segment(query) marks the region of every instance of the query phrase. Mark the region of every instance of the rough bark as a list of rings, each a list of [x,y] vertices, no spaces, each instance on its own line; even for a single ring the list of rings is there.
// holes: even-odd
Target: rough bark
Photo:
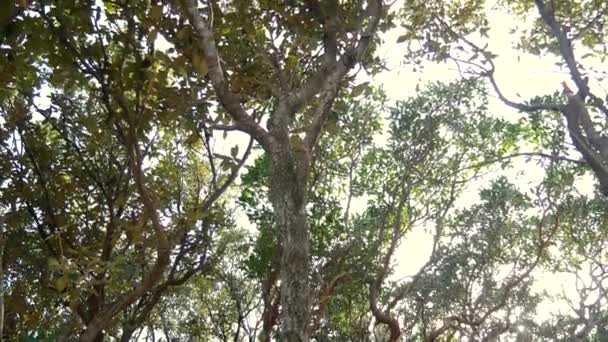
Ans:
[[[605,139],[595,129],[590,119],[583,100],[581,94],[569,94],[568,104],[562,108],[562,112],[566,118],[568,130],[574,145],[594,172],[599,183],[601,193],[608,196],[608,146],[604,143]]]
[[[307,179],[310,166],[310,156],[316,146],[331,107],[346,74],[363,58],[384,14],[382,0],[367,0],[360,21],[362,27],[358,35],[344,43],[347,47],[343,54],[338,56],[336,36],[339,22],[339,1],[328,1],[324,6],[313,0],[307,2],[312,11],[320,11],[323,6],[324,13],[319,12],[325,35],[323,47],[322,65],[297,89],[283,89],[283,93],[277,95],[277,107],[270,116],[267,130],[261,127],[245,109],[240,102],[240,97],[231,91],[221,65],[211,26],[201,17],[196,0],[181,0],[182,10],[188,18],[196,33],[198,47],[204,52],[208,70],[206,76],[211,82],[220,103],[235,122],[236,128],[254,137],[270,157],[270,199],[273,205],[275,220],[279,230],[282,247],[280,262],[282,339],[286,341],[303,342],[308,340],[307,332],[310,318],[309,257],[309,233],[306,216],[306,203]],[[305,129],[305,137],[291,136],[289,130],[293,116],[305,106],[311,104],[315,97],[319,99],[310,122]],[[279,63],[275,63],[280,79],[284,79]]]
[[[310,291],[308,282],[309,268],[309,232],[306,217],[306,180],[308,165],[308,160],[299,160],[288,146],[277,147],[271,157],[270,175],[271,173],[270,197],[274,210],[275,221],[278,227],[283,247],[280,264],[281,294],[281,309],[282,337],[287,341],[301,342],[308,340],[306,333],[310,315],[309,295]]]
[[[392,233],[389,247],[382,259],[382,267],[370,284],[369,289],[369,297],[370,309],[375,319],[380,323],[386,325],[389,329],[390,334],[388,340],[392,342],[398,341],[402,333],[399,321],[389,311],[385,311],[380,308],[378,304],[378,299],[382,285],[385,280],[389,270],[391,260],[397,247],[399,240],[402,235],[402,212],[407,198],[407,194],[402,194],[399,202],[396,207],[396,219],[392,225]],[[379,223],[379,228],[378,241],[375,247],[379,250],[381,248],[380,243],[386,229],[386,214],[384,214]]]

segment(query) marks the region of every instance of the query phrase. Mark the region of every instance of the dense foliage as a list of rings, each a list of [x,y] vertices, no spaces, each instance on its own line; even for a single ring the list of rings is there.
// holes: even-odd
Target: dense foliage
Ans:
[[[605,71],[597,70],[607,55],[608,2],[592,0],[417,1],[340,0],[271,1],[9,0],[0,3],[0,341],[429,341],[605,341],[608,337],[608,145],[605,133],[608,95],[601,88]],[[513,19],[513,49],[531,58],[556,61],[565,71],[563,95],[555,83],[517,103],[501,90],[499,55],[492,42],[495,12]],[[437,63],[450,63],[460,71],[456,79],[416,85],[417,92],[395,101],[374,78],[388,68],[379,51],[387,45],[418,73]]]

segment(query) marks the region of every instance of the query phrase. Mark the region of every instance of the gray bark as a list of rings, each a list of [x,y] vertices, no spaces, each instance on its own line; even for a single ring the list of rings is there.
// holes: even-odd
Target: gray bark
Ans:
[[[307,178],[310,165],[310,155],[316,146],[329,112],[344,77],[356,64],[362,60],[383,16],[383,0],[368,0],[360,22],[363,26],[359,36],[347,42],[348,49],[341,55],[337,57],[338,1],[326,2],[327,7],[321,12],[316,1],[308,2],[323,18],[325,39],[323,65],[297,89],[282,89],[286,92],[278,96],[278,108],[270,115],[268,131],[261,127],[241,104],[239,96],[231,91],[220,65],[220,60],[211,27],[200,14],[197,0],[182,0],[182,9],[190,21],[196,33],[198,47],[204,52],[208,70],[207,77],[210,81],[221,104],[234,121],[236,128],[255,138],[270,156],[270,199],[274,207],[275,222],[279,229],[282,248],[280,270],[282,338],[286,341],[303,342],[308,340],[308,329],[310,314],[309,261],[309,234],[306,216],[306,204]],[[304,106],[310,103],[318,95],[319,102],[310,123],[305,129],[306,134],[303,140],[296,136],[290,136],[289,130],[293,116]],[[285,87],[283,71],[277,67],[278,78]]]
[[[309,232],[306,217],[306,180],[308,165],[308,160],[298,160],[288,144],[273,151],[270,173],[271,175],[270,196],[274,209],[275,220],[281,236],[282,246],[280,277],[281,281],[281,318],[283,338],[287,341],[301,342],[309,340],[306,332],[310,315],[308,274],[309,276]]]

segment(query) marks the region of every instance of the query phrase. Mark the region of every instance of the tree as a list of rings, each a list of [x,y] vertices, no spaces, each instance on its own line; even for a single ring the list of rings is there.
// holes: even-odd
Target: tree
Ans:
[[[500,6],[510,11],[518,18],[534,18],[533,25],[518,32],[522,36],[515,48],[537,56],[548,54],[559,57],[559,64],[565,68],[577,90],[570,90],[564,81],[562,87],[567,100],[546,97],[523,102],[515,102],[503,93],[495,76],[496,66],[494,61],[497,55],[487,48],[488,44],[476,42],[478,34],[483,41],[490,38],[490,29],[483,1],[468,1],[461,7],[464,11],[444,5],[434,6],[415,1],[403,8],[402,17],[408,32],[403,39],[415,38],[420,40],[422,48],[409,55],[416,57],[428,55],[437,60],[450,60],[457,64],[462,71],[470,75],[487,79],[501,101],[516,110],[538,116],[538,111],[551,111],[563,114],[571,142],[595,175],[602,193],[607,194],[608,174],[606,168],[606,146],[602,128],[598,129],[598,122],[604,122],[608,111],[604,99],[592,90],[587,77],[595,72],[592,67],[585,67],[581,60],[602,61],[606,58],[605,23],[608,6],[602,1],[578,1],[560,2],[539,0],[529,1],[506,0],[499,2]],[[427,12],[423,19],[417,20],[422,8]]]
[[[300,5],[288,6],[262,2],[248,7],[234,3],[225,8],[211,5],[206,6],[204,16],[199,10],[198,2],[194,0],[182,1],[181,9],[192,25],[196,46],[204,58],[205,68],[218,100],[234,123],[234,128],[250,135],[263,147],[269,158],[269,188],[275,221],[281,237],[280,265],[282,320],[282,336],[287,341],[308,341],[307,325],[310,318],[309,251],[309,224],[306,217],[307,193],[312,157],[336,97],[347,81],[348,74],[356,65],[370,63],[370,51],[373,51],[374,41],[388,10],[382,1],[376,0],[347,4],[336,1],[323,2],[307,1]],[[241,53],[221,53],[220,41],[230,42],[231,34],[215,38],[216,30],[253,17],[260,19],[244,27],[245,33],[256,38],[247,42],[248,48],[256,52],[248,62],[255,66],[261,79],[255,81],[245,72],[232,79],[227,77],[229,71],[248,67],[240,60],[222,62],[226,56],[240,57]],[[266,101],[270,92],[272,103],[266,129],[255,121],[255,116],[248,112],[248,100],[255,104],[259,99]],[[259,95],[238,91],[246,81],[253,83],[249,89],[259,89],[267,91]],[[306,27],[297,27],[290,23],[290,19],[306,22]],[[233,13],[231,17],[220,15],[216,21],[216,13]],[[260,75],[262,68],[273,71],[265,75]],[[323,52],[318,58],[313,55],[318,50]],[[275,82],[279,87],[268,86]],[[283,24],[275,26],[273,21]]]
[[[494,76],[496,56],[480,43],[491,32],[483,1],[405,1],[397,14],[382,0],[331,1],[146,1],[136,0],[71,2],[9,1],[0,17],[0,197],[5,253],[1,260],[6,303],[5,333],[27,339],[99,341],[138,338],[186,339],[318,341],[433,341],[556,338],[602,339],[604,270],[603,198],[577,193],[576,181],[590,169],[605,191],[605,138],[596,124],[604,107],[593,82],[587,84],[573,52],[579,41],[602,58],[605,4],[597,2],[502,1],[499,5],[524,19],[540,13],[519,49],[538,54],[544,51],[562,56],[577,89],[565,98],[555,91],[517,104],[503,95]],[[406,61],[418,63],[451,60],[472,76],[457,82],[429,84],[407,100],[394,102],[368,80],[385,67],[376,52],[396,18],[408,30],[397,40],[407,46]],[[579,278],[578,298],[564,297],[573,310],[542,321],[535,312],[549,297],[534,290],[540,272],[567,272]],[[395,269],[409,253],[399,246],[420,233],[429,239],[428,259],[417,272],[397,280]],[[490,113],[484,79],[488,80],[491,91],[510,106],[528,114],[519,120],[501,120]],[[508,178],[516,158],[542,174],[541,179],[524,187]],[[239,227],[242,208],[255,229]],[[237,177],[251,154],[255,155],[238,183]],[[584,158],[572,159],[570,142]],[[580,267],[591,269],[587,280]]]
[[[367,325],[375,320],[378,341],[404,338],[433,340],[448,334],[477,338],[493,334],[497,336],[512,330],[512,324],[504,325],[503,312],[528,305],[533,309],[537,300],[529,291],[531,272],[539,266],[540,259],[555,232],[550,218],[529,217],[515,223],[499,224],[511,213],[505,207],[512,205],[522,212],[535,205],[503,180],[494,189],[483,192],[490,203],[461,213],[455,211],[456,199],[493,162],[518,156],[505,154],[514,149],[522,130],[520,126],[491,118],[486,111],[485,92],[477,82],[469,81],[447,85],[433,85],[415,97],[390,108],[390,139],[384,147],[374,145],[368,130],[357,131],[357,127],[373,127],[372,122],[359,126],[350,121],[364,119],[368,101],[351,100],[350,111],[341,115],[338,124],[344,131],[320,142],[324,152],[317,160],[324,173],[311,185],[308,215],[311,226],[314,274],[319,278],[320,299],[312,324],[311,336],[318,340],[365,340],[368,336]],[[245,174],[241,201],[260,231],[249,265],[255,275],[267,282],[279,266],[273,263],[278,241],[274,237],[271,210],[263,196],[266,158],[262,158]],[[397,245],[412,231],[434,225],[434,248],[428,263],[413,278],[400,282],[387,282]],[[339,184],[346,184],[346,193],[369,196],[368,209],[350,219],[332,216],[335,211],[348,213],[348,209],[341,207],[335,188]],[[474,319],[468,309],[448,311],[464,298],[469,297],[477,315]],[[494,278],[501,267],[512,267],[513,276],[498,282]],[[515,246],[528,245],[529,253],[504,256]],[[485,286],[489,291],[480,294],[476,293],[478,286]],[[476,328],[472,331],[458,326],[457,322]],[[503,246],[502,239],[518,239]],[[447,322],[443,327],[431,325],[443,320]],[[480,250],[486,243],[491,250],[484,252]],[[479,264],[474,267],[473,259],[479,257]],[[473,223],[476,217],[486,222]],[[465,237],[462,244],[454,243]],[[353,143],[353,137],[362,144]]]
[[[22,312],[12,312],[26,328],[19,329],[49,336],[55,331],[65,334],[79,333],[82,341],[103,340],[104,331],[118,314],[131,307],[137,324],[141,324],[166,290],[205,270],[213,263],[216,233],[225,227],[219,196],[230,186],[247,157],[251,144],[241,153],[237,150],[216,168],[217,153],[210,148],[210,132],[194,114],[208,110],[206,102],[195,95],[203,94],[204,85],[187,78],[194,72],[192,66],[176,63],[168,53],[155,48],[158,25],[157,9],[136,1],[120,5],[87,3],[77,4],[31,2],[30,8],[12,19],[13,30],[5,31],[2,70],[1,102],[4,125],[2,130],[3,180],[2,206],[9,208],[7,235],[18,241],[9,252],[7,274],[14,289],[12,302],[21,302]],[[32,313],[31,307],[55,307],[46,301],[59,303],[59,309]],[[60,322],[53,316],[63,314],[70,310],[69,318]],[[122,332],[128,340],[130,326],[126,323]],[[46,329],[42,323],[50,319],[53,328]],[[27,290],[17,288],[27,283],[32,287]]]
[[[367,241],[370,230],[357,222],[352,222],[348,199],[345,207],[340,201],[345,192],[350,200],[364,191],[355,189],[357,173],[363,154],[372,143],[373,135],[380,132],[380,112],[384,97],[378,90],[367,89],[367,98],[346,96],[342,99],[338,99],[335,108],[340,113],[333,113],[335,120],[326,126],[335,133],[321,137],[311,170],[311,180],[307,195],[309,199],[306,214],[310,229],[311,269],[311,307],[313,311],[307,328],[310,335],[316,338],[324,334],[320,329],[329,330],[321,323],[327,320],[336,321],[335,315],[348,315],[343,306],[332,308],[335,296],[340,297],[342,287],[349,286],[345,294],[358,300],[356,305],[360,311],[366,311],[367,299],[360,292],[365,291],[364,270],[372,266]],[[242,177],[242,191],[239,200],[249,218],[257,227],[259,234],[253,244],[253,250],[246,264],[249,274],[260,282],[263,289],[264,314],[263,339],[269,341],[275,332],[279,307],[278,294],[281,290],[278,275],[281,265],[277,260],[283,245],[277,232],[267,184],[269,156],[263,153]],[[348,320],[343,320],[336,329],[344,332],[350,329]]]
[[[501,1],[500,6],[519,18],[533,18],[532,24],[517,31],[517,26],[512,30],[521,36],[515,47],[520,50],[538,56],[556,55],[576,87],[576,91],[571,91],[564,81],[562,88],[566,101],[555,94],[542,95],[525,102],[515,102],[501,90],[500,81],[495,76],[495,72],[500,66],[496,61],[497,55],[490,50],[486,41],[492,37],[486,10],[481,2],[467,2],[465,16],[479,22],[479,26],[462,26],[463,13],[448,10],[448,6],[434,6],[416,2],[404,7],[402,14],[404,19],[412,19],[423,8],[429,11],[426,20],[403,22],[410,32],[416,32],[423,48],[416,51],[415,56],[430,56],[437,60],[450,60],[457,64],[462,72],[476,78],[486,79],[501,102],[528,115],[522,120],[528,123],[527,134],[545,157],[554,161],[568,161],[571,165],[569,176],[552,174],[550,180],[565,187],[571,186],[572,176],[584,174],[580,169],[576,171],[576,164],[583,164],[590,168],[598,182],[600,192],[606,195],[605,149],[603,128],[604,116],[607,112],[598,84],[600,77],[590,82],[586,78],[594,76],[595,69],[583,61],[592,64],[605,58],[605,14],[607,10],[605,3],[596,1],[560,2],[536,0],[532,1]],[[581,300],[582,310],[574,309],[578,318],[562,317],[540,329],[542,338],[582,339],[589,335],[599,321],[589,322],[589,314]],[[566,255],[577,255],[575,264],[594,270],[598,261],[597,256],[583,256],[587,247],[581,247],[569,237],[558,242]],[[570,199],[560,209],[562,218],[571,218],[568,207],[586,198]],[[561,220],[561,229],[577,230],[578,222]],[[568,159],[572,149],[569,144],[582,156],[582,161]],[[589,298],[589,287],[581,284],[579,296]],[[600,234],[604,229],[601,225],[592,225],[592,229]],[[564,324],[572,324],[569,332],[564,330]],[[598,279],[597,271],[593,271],[592,279]],[[571,298],[563,298],[575,308]],[[578,283],[583,278],[575,271]],[[595,306],[591,304],[588,311],[593,312]],[[578,251],[571,254],[570,248],[574,248]],[[563,118],[555,117],[554,113],[559,113]],[[562,259],[557,252],[556,259]],[[548,154],[541,150],[549,150]],[[604,239],[598,238],[598,243]]]

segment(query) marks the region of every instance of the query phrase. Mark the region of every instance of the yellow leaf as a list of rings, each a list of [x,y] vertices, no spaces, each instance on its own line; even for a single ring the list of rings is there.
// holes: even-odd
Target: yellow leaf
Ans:
[[[150,8],[149,13],[149,18],[154,21],[157,21],[161,19],[163,14],[163,7],[158,5],[154,5]]]
[[[62,292],[66,289],[67,285],[67,277],[63,276],[59,278],[57,278],[54,282],[54,287],[58,292]]]
[[[208,72],[208,67],[204,57],[198,51],[194,51],[193,54],[193,64],[199,73],[202,77],[206,76]]]

